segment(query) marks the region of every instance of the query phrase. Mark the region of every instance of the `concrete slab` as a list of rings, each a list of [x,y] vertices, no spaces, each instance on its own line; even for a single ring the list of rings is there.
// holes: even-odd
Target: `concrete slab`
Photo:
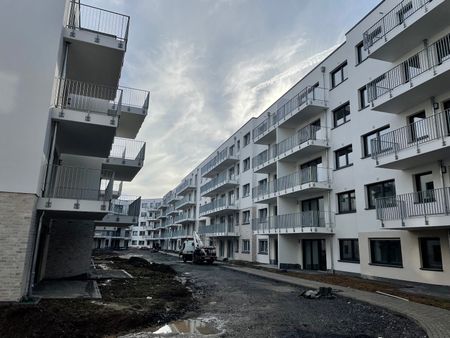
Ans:
[[[89,273],[89,278],[95,280],[119,279],[123,279],[134,278],[129,273],[124,270],[112,269],[91,269]]]
[[[101,294],[97,285],[97,282],[92,280],[81,281],[75,280],[46,280],[41,282],[37,285],[33,291],[33,296],[38,297],[45,299],[72,299],[76,298],[87,299],[101,299]]]

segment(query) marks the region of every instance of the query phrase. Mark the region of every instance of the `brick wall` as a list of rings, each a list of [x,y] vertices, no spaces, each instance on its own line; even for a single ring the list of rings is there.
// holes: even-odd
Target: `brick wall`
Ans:
[[[90,264],[92,250],[94,231],[94,222],[89,222],[77,220],[53,220],[51,224],[49,241],[47,255],[47,260],[45,266],[45,279],[54,279],[77,276],[88,272]]]
[[[36,228],[36,215],[35,206],[37,199],[36,195],[30,194],[12,193],[0,192],[0,301],[19,301],[26,294],[32,261],[32,257],[34,246]]]

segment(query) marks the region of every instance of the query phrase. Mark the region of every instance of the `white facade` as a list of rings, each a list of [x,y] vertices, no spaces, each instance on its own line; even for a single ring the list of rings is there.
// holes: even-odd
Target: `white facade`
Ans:
[[[198,166],[186,179],[195,176],[196,230],[217,245],[218,257],[274,264],[281,268],[339,271],[358,274],[372,278],[390,278],[425,283],[450,285],[450,152],[449,148],[450,116],[450,46],[449,1],[414,0],[410,1],[387,0],[382,2],[347,33],[345,42],[274,103],[256,119],[252,119]],[[159,242],[162,248],[175,250],[170,244],[169,223],[161,223]],[[163,199],[161,218],[165,218],[176,193],[176,188]],[[249,171],[243,169],[247,158],[251,158]],[[249,145],[244,144],[248,131],[251,135]],[[250,196],[244,196],[247,192],[246,184],[250,184]]]
[[[161,199],[142,199],[141,201],[140,212],[138,222],[130,227],[131,235],[131,247],[138,247],[136,248],[146,247],[150,248],[152,243],[152,236],[155,229],[158,228],[159,221],[158,216],[159,215],[158,208]]]

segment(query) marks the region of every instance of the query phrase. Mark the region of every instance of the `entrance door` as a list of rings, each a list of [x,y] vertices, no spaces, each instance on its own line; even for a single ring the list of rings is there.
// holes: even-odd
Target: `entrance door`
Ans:
[[[233,244],[233,240],[227,240],[227,258],[233,258],[233,251],[234,253]]]
[[[326,258],[325,239],[303,239],[302,243],[303,249],[303,269],[308,270],[319,270],[326,271]]]

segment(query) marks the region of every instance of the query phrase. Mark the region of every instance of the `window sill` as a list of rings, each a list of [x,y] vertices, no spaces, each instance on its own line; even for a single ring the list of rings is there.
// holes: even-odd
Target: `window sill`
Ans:
[[[367,105],[363,107],[361,107],[357,110],[360,111],[364,110],[370,106],[371,105]]]
[[[422,268],[424,267],[420,268],[420,270],[426,271],[439,272],[443,272],[443,269],[442,268],[438,269],[440,268]]]
[[[335,86],[333,87],[329,90],[330,92],[336,88],[338,88],[341,84],[345,83],[348,79],[348,77],[346,78],[341,82]]]
[[[332,130],[336,129],[342,126],[347,124],[347,123],[351,122],[351,118],[350,120],[346,121],[343,123],[337,126],[335,126],[332,128],[330,129]]]
[[[356,209],[355,211],[341,212],[335,214],[338,215],[352,214],[356,213]]]
[[[266,252],[258,252],[259,255],[268,255],[268,253]]]
[[[388,264],[374,263],[370,263],[367,265],[378,266],[382,267],[399,268],[403,268],[403,265],[394,265]]]
[[[360,261],[344,260],[338,260],[338,262],[346,263],[359,264],[360,264]]]
[[[367,211],[372,210],[376,210],[376,208],[374,207],[366,207],[368,208],[363,209]]]
[[[346,168],[351,167],[355,164],[352,163],[350,164],[349,164],[345,166],[334,169],[333,171],[338,171]]]
[[[242,251],[241,254],[250,254],[250,251]]]

